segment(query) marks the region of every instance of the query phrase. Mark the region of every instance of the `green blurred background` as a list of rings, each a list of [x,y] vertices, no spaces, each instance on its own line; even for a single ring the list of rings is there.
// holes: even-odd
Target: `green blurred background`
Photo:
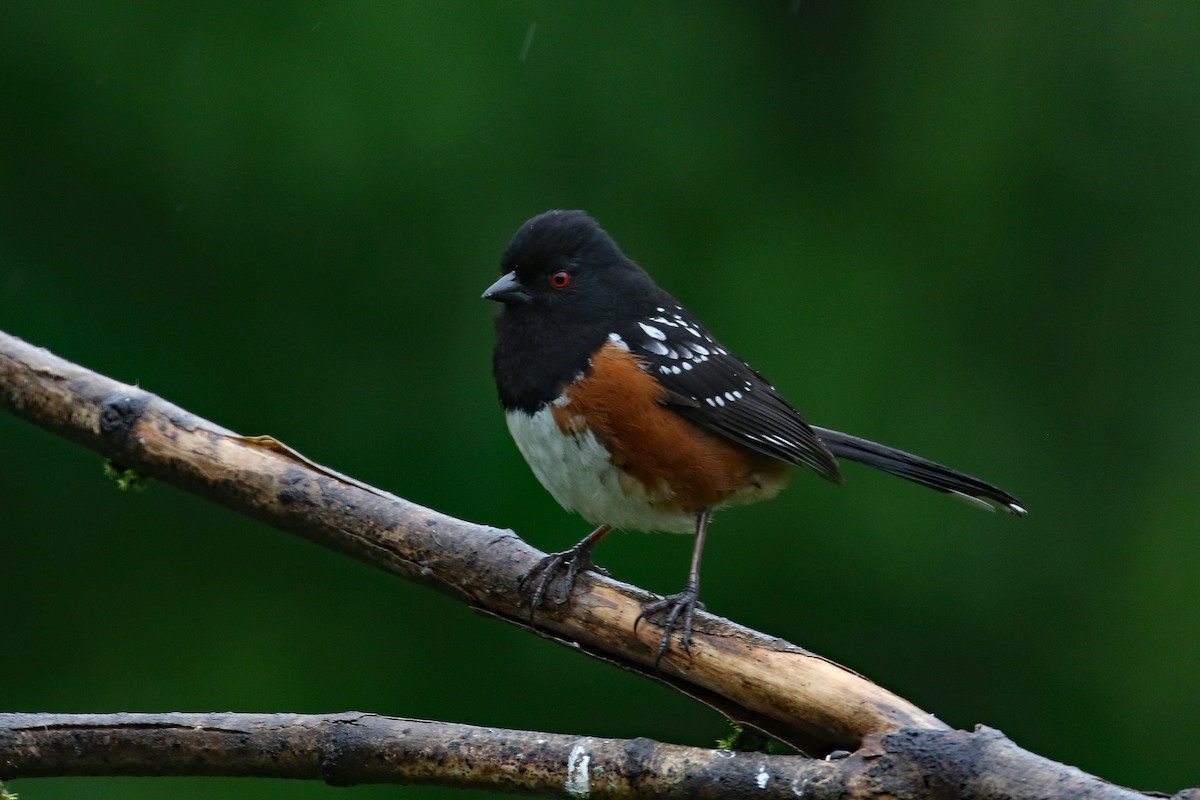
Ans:
[[[703,596],[710,610],[836,658],[957,726],[994,725],[1030,749],[1127,785],[1171,791],[1200,782],[1193,740],[1200,703],[1197,368],[1200,291],[1200,5],[1193,3],[835,3],[831,2],[154,4],[103,0],[86,3],[7,2],[0,13],[0,328],[241,432],[272,434],[320,462],[452,515],[513,528],[542,548],[563,548],[588,529],[538,487],[508,437],[490,379],[492,305],[479,300],[514,229],[547,207],[585,207],[727,344],[771,378],[812,421],[914,450],[1000,483],[1030,507],[1023,521],[985,512],[855,466],[841,489],[800,474],[780,500],[720,515],[707,546]],[[30,711],[369,711],[497,726],[710,745],[727,731],[722,718],[673,692],[469,611],[453,601],[159,484],[131,497],[100,477],[100,457],[5,414],[0,417],[0,568],[3,578],[0,709]],[[15,781],[24,798],[347,797],[347,791],[296,782],[95,779]],[[662,592],[680,587],[691,538],[619,534],[597,552],[614,575]],[[467,797],[451,790],[362,787],[353,796]]]

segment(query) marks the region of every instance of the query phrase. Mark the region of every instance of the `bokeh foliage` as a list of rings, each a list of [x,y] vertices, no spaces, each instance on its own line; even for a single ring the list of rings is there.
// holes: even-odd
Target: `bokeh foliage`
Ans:
[[[720,515],[707,550],[703,594],[709,608],[842,661],[956,725],[991,724],[1027,747],[1125,784],[1170,791],[1200,782],[1192,740],[1200,701],[1197,372],[1200,289],[1200,7],[1193,3],[756,3],[346,2],[159,4],[98,0],[88,3],[10,2],[0,6],[0,328],[245,433],[270,433],[330,466],[451,514],[514,528],[543,548],[566,546],[586,530],[538,487],[508,439],[489,380],[492,306],[477,300],[516,225],[546,207],[588,208],[641,263],[818,422],[919,451],[1000,483],[1028,503],[1027,520],[997,517],[854,467],[840,490],[802,474],[778,501]],[[4,579],[0,709],[37,711],[145,710],[370,711],[491,725],[708,744],[728,733],[720,718],[678,695],[472,613],[451,601],[162,486],[129,496],[101,477],[100,458],[8,416],[0,416],[0,566]],[[43,780],[12,784],[25,797],[343,797],[346,790],[264,781]],[[619,535],[597,553],[614,574],[664,592],[679,588],[687,565],[688,537]],[[375,787],[350,790],[355,796],[464,797],[460,792]]]

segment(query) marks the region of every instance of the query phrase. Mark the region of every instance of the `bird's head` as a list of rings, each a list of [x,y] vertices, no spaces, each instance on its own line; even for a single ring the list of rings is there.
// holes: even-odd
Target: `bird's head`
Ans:
[[[501,258],[501,277],[484,292],[482,297],[505,304],[504,314],[571,320],[577,325],[607,321],[618,309],[649,295],[655,286],[644,271],[625,256],[612,238],[586,212],[574,210],[552,210],[534,217],[520,227]]]
[[[522,224],[501,258],[501,276],[481,297],[504,304],[497,318],[493,370],[504,407],[531,411],[557,397],[565,385],[588,369],[591,358],[623,320],[635,319],[662,301],[662,293],[640,267],[626,257],[610,236],[584,211],[547,211]]]

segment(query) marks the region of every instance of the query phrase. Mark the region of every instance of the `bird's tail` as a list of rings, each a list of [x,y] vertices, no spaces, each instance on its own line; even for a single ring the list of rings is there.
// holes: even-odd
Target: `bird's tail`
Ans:
[[[991,510],[998,507],[1017,515],[1024,515],[1026,510],[1015,497],[993,485],[913,454],[833,430],[812,426],[813,430],[834,456],[858,462],[936,490],[956,495]]]

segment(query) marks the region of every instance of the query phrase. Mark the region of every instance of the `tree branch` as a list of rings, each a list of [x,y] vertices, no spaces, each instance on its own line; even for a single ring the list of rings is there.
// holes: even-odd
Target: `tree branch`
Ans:
[[[665,796],[747,796],[752,788],[759,797],[786,797],[791,781],[812,780],[827,762],[790,757],[732,753],[656,743],[648,740],[610,740],[405,719],[352,712],[327,715],[256,714],[0,714],[0,751],[6,755],[0,769],[9,778],[61,775],[146,776],[250,776],[320,780],[336,786],[377,783],[424,784],[557,796],[573,791],[598,797]],[[765,772],[775,779],[776,787],[765,795],[759,792],[758,775]]]
[[[269,437],[243,437],[140,389],[105,377],[0,332],[0,407],[105,455],[114,461],[396,574],[440,590],[494,616],[527,628],[528,610],[519,588],[520,577],[544,554],[520,540],[513,532],[471,523],[417,505],[313,463]],[[812,753],[857,746],[866,734],[907,727],[946,729],[938,719],[851,671],[796,646],[709,614],[698,614],[689,653],[672,648],[655,673],[652,665],[660,634],[652,624],[633,625],[641,607],[652,594],[589,571],[577,580],[570,607],[546,608],[537,614],[538,629],[583,651],[664,682],[717,708],[736,722],[752,726]]]
[[[698,613],[690,652],[670,649],[657,673],[652,667],[659,634],[648,624],[635,631],[633,622],[649,593],[592,572],[579,577],[571,605],[538,613],[538,629],[591,655],[666,683],[747,724],[814,753],[856,747],[856,754],[833,761],[704,751],[637,740],[625,742],[494,730],[356,714],[321,716],[220,714],[116,715],[0,715],[0,779],[52,775],[246,775],[320,778],[329,782],[431,782],[551,795],[574,792],[569,780],[588,776],[593,797],[650,795],[651,782],[667,796],[723,797],[748,784],[806,797],[1142,797],[1018,748],[994,730],[952,731],[936,718],[845,668],[795,646],[706,613]],[[528,628],[519,577],[543,555],[508,531],[465,522],[416,505],[314,463],[268,437],[240,436],[139,389],[99,375],[0,332],[0,407],[132,468],[399,575],[455,596],[478,610]],[[578,772],[584,755],[591,771]]]
[[[326,715],[260,714],[0,714],[0,775],[11,778],[57,775],[127,776],[247,776],[321,780],[336,787],[363,784],[425,784],[556,797],[629,798],[672,797],[770,800],[804,798],[953,797],[957,798],[1086,797],[1090,800],[1144,800],[1144,795],[1104,783],[1082,772],[1023,752],[995,730],[983,728],[974,733],[909,729],[891,734],[872,734],[858,753],[830,760],[665,745],[644,739],[618,740],[486,728],[350,712]]]

